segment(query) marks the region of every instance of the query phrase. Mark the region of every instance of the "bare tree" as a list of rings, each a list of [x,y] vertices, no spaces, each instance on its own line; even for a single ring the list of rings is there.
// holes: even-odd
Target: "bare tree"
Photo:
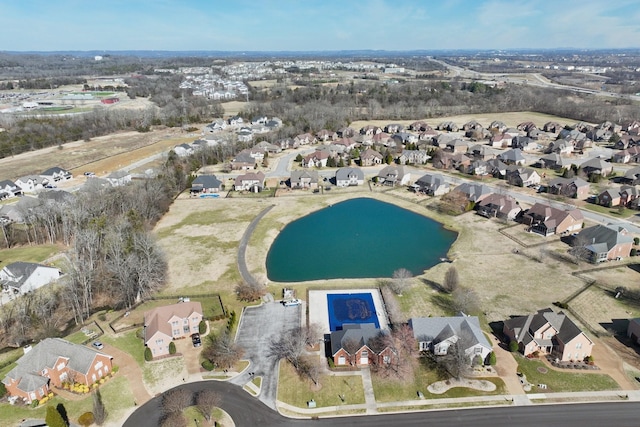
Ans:
[[[244,354],[244,349],[236,344],[234,342],[228,333],[224,333],[213,337],[210,344],[203,350],[203,356],[215,365],[226,369],[231,368],[235,363],[241,359]]]
[[[398,325],[406,322],[407,319],[402,310],[399,304],[393,291],[387,286],[385,285],[380,288],[381,292],[385,305],[386,311],[389,315],[390,321],[393,325]]]
[[[467,314],[474,314],[479,312],[479,307],[478,296],[476,292],[470,289],[462,287],[458,287],[453,293],[453,307],[456,311],[463,312]]]
[[[168,414],[167,414],[162,418],[160,423],[160,427],[187,427],[187,420],[182,412],[173,412]]]
[[[301,357],[303,354],[308,341],[307,336],[307,329],[300,327],[296,327],[282,334],[273,336],[270,342],[269,349],[269,355],[278,359],[285,359],[290,362],[297,371],[300,372],[301,364]]]
[[[219,406],[222,400],[220,394],[211,390],[205,389],[197,393],[195,401],[196,407],[198,411],[202,414],[207,421],[211,422],[212,415],[213,409]]]
[[[165,414],[177,413],[181,413],[185,409],[193,404],[193,392],[185,388],[177,388],[179,389],[174,389],[164,394],[162,398],[162,409]]]
[[[401,268],[393,271],[392,281],[388,284],[391,288],[396,294],[401,295],[406,288],[410,286],[410,280],[413,276],[411,272],[405,268]]]
[[[237,296],[239,300],[244,301],[251,302],[259,299],[266,293],[266,289],[264,286],[257,284],[251,284],[243,281],[236,286],[235,291]]]
[[[458,287],[459,283],[459,279],[457,270],[453,265],[446,272],[444,278],[443,287],[447,292],[451,293],[455,291]]]

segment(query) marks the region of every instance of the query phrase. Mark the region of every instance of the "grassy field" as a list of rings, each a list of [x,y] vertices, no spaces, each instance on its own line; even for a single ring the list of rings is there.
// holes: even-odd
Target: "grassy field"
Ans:
[[[365,402],[364,393],[361,376],[357,375],[349,376],[339,376],[321,375],[319,381],[320,387],[318,390],[309,379],[301,380],[291,365],[283,361],[280,364],[280,370],[278,384],[278,400],[302,408],[306,408],[309,400],[315,400],[317,407],[322,407],[339,405],[343,404],[338,395],[342,395],[346,398],[344,404],[359,404]]]
[[[38,246],[23,246],[6,249],[0,249],[0,269],[1,269],[8,264],[19,261],[41,263],[61,250],[61,248],[55,245],[42,245]]]
[[[556,370],[549,368],[542,362],[538,360],[528,359],[518,354],[513,354],[518,363],[518,368],[526,377],[528,382],[535,385],[540,384],[546,384],[547,388],[544,392],[570,392],[589,391],[612,390],[618,390],[620,387],[610,376],[592,372],[588,373]],[[537,387],[533,387],[531,391],[534,393],[539,391]]]
[[[112,345],[127,353],[133,357],[141,368],[145,367],[144,354],[144,348],[142,340],[136,337],[136,330],[132,330],[120,334],[116,337],[111,335],[105,335],[100,338],[104,343]]]

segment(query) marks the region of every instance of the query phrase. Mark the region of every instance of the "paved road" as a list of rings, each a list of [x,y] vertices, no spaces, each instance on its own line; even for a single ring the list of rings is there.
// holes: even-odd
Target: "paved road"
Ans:
[[[254,286],[261,286],[264,284],[258,282],[249,272],[246,263],[246,249],[250,238],[258,223],[262,218],[265,215],[275,206],[271,205],[261,211],[251,222],[245,231],[240,241],[238,248],[237,262],[240,273],[245,282]]]
[[[300,325],[301,321],[302,306],[294,306],[288,307],[276,302],[270,302],[257,307],[247,307],[243,312],[236,339],[236,343],[244,348],[246,354],[251,363],[247,370],[241,374],[233,378],[231,382],[238,385],[242,385],[252,380],[248,372],[254,372],[256,376],[262,376],[261,391],[258,399],[272,409],[276,408],[278,377],[277,360],[269,355],[268,349],[271,338],[286,333],[293,328]]]
[[[228,383],[215,381],[204,381],[179,386],[196,392],[203,389],[210,389],[219,392],[222,397],[221,407],[229,414],[237,427],[270,426],[295,426],[370,427],[443,425],[459,427],[512,427],[569,426],[592,427],[612,426],[619,427],[635,427],[639,426],[640,402],[623,402],[582,404],[536,405],[512,407],[499,407],[464,409],[366,416],[327,418],[316,420],[296,420],[283,417],[254,398],[237,386]],[[142,406],[126,420],[123,427],[157,427],[161,414],[160,397],[156,397]]]

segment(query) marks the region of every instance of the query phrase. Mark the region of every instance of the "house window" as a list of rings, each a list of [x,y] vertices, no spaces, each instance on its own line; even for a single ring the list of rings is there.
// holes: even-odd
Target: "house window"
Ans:
[[[177,327],[179,322],[177,321],[173,321],[172,324],[173,327]]]
[[[186,317],[183,321],[183,324],[188,324],[188,320]]]
[[[96,363],[94,369],[99,369],[103,366],[103,362],[101,361],[100,361]]]
[[[42,371],[42,375],[45,376],[47,375],[48,371],[47,369],[43,369]]]
[[[576,342],[576,349],[581,349],[582,347],[582,342],[578,342],[577,344]]]
[[[174,329],[173,331],[173,335],[175,336],[180,334],[180,330],[178,329]]]
[[[163,339],[157,339],[156,341],[156,345],[158,345],[158,346],[163,344]]]
[[[386,355],[384,355],[383,358],[383,363],[385,364],[389,364],[391,363],[391,359],[390,356]]]
[[[63,369],[64,369],[65,365],[64,361],[63,363],[62,361],[61,363],[57,365],[57,370],[60,371]]]

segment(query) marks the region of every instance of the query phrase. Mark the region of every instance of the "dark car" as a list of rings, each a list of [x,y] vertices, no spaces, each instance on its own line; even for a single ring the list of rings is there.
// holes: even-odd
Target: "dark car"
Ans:
[[[192,341],[194,347],[198,347],[201,346],[201,340],[200,335],[199,333],[195,333],[191,335]]]

